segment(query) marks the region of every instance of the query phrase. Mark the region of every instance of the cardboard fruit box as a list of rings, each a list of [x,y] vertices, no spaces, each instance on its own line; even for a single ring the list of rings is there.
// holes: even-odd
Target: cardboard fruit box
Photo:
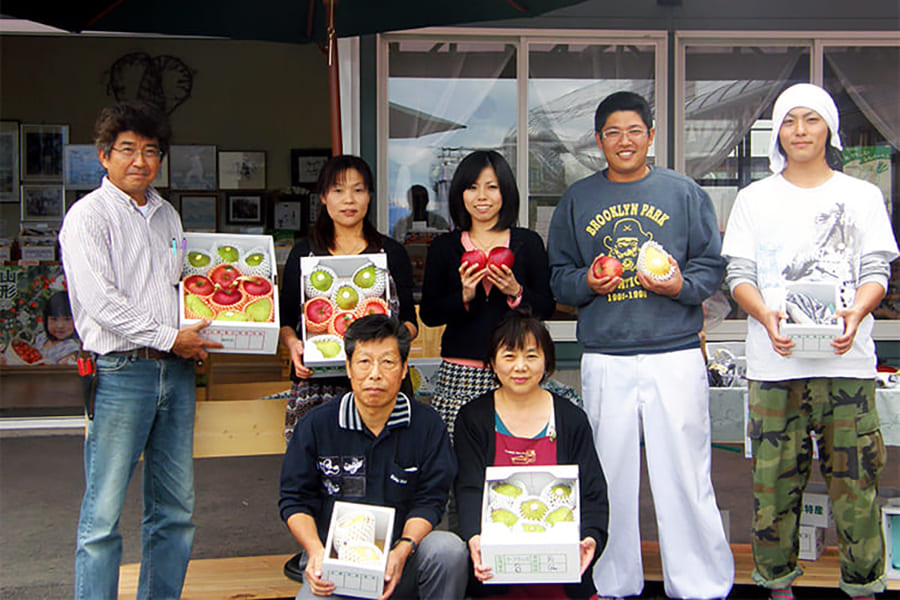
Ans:
[[[788,315],[788,321],[781,324],[781,333],[791,338],[795,345],[792,351],[792,356],[804,358],[829,358],[834,356],[834,349],[831,345],[832,340],[843,332],[843,320],[839,318],[829,319],[827,323],[806,322],[810,315],[804,315],[802,310],[788,303],[785,311]],[[826,282],[799,282],[786,285],[788,294],[795,293],[806,297],[810,304],[815,304],[827,312],[833,313],[842,308],[838,284]]]
[[[350,323],[367,311],[383,311],[390,314],[390,288],[386,254],[380,253],[349,256],[317,256],[301,257],[301,333],[304,346],[304,363],[310,367],[329,367],[335,370],[343,370],[345,362],[343,335]],[[325,369],[324,374],[333,372]]]
[[[824,528],[805,525],[799,526],[799,538],[798,559],[812,561],[818,560],[824,549]]]
[[[212,322],[202,333],[203,337],[223,344],[223,348],[211,352],[258,354],[274,354],[277,349],[280,325],[276,264],[272,237],[264,235],[198,233],[185,233],[183,246],[185,250],[182,277],[179,287],[179,326],[184,327],[198,322],[198,314],[190,308],[213,311]],[[212,280],[223,281],[214,271],[223,264],[235,267],[242,277],[264,277],[271,285],[271,291],[256,296],[246,285],[249,281],[238,279],[228,287],[242,294],[233,311],[215,302],[216,295],[196,293],[189,301],[185,282],[193,275],[209,276],[209,283],[216,285]],[[267,321],[262,321],[262,314],[267,306],[270,310]],[[233,250],[222,250],[223,256],[218,253],[219,248],[232,248]],[[265,288],[264,282],[257,285]],[[191,282],[188,287],[195,290]],[[198,302],[207,308],[199,307]]]
[[[577,464],[533,467],[488,467],[486,471],[482,510],[481,549],[483,564],[492,568],[493,576],[487,584],[518,583],[580,583],[580,494]]]
[[[322,578],[335,584],[334,594],[362,598],[379,598],[383,591],[387,557],[390,550],[394,523],[395,509],[387,507],[338,501],[334,503],[326,542],[322,568]]]

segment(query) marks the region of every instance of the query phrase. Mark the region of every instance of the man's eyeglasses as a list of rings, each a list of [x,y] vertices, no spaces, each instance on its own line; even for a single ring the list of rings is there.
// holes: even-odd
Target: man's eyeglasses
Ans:
[[[361,373],[370,373],[377,362],[380,371],[385,372],[392,372],[396,371],[402,366],[402,362],[399,357],[394,358],[392,357],[383,358],[378,360],[366,357],[361,357],[350,360],[353,367]]]
[[[621,140],[623,135],[627,136],[629,139],[636,140],[640,139],[648,134],[648,130],[640,128],[632,128],[625,131],[617,129],[610,129],[600,132],[602,139],[609,141],[616,141]]]
[[[148,161],[153,161],[158,160],[162,157],[162,152],[159,148],[147,147],[140,150],[134,147],[127,146],[122,148],[117,148],[113,147],[112,150],[118,152],[124,156],[125,158],[132,159],[140,152],[144,159]]]

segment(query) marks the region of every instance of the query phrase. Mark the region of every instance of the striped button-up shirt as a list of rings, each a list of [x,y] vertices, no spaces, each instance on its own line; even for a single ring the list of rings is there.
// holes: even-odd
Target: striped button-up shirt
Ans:
[[[183,234],[179,216],[172,206],[150,187],[147,191],[146,217],[128,195],[105,178],[100,187],[78,201],[67,213],[59,236],[63,262],[76,329],[85,349],[101,354],[144,347],[167,351],[173,346],[178,330],[178,299],[177,286],[181,276],[183,255],[182,244]]]

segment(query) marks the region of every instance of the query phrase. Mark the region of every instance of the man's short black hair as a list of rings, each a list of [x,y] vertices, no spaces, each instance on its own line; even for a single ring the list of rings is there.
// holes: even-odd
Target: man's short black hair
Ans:
[[[627,91],[620,91],[607,96],[598,106],[595,113],[595,131],[600,133],[607,120],[612,113],[620,111],[633,111],[638,113],[645,124],[648,130],[653,128],[653,121],[651,108],[647,100],[638,94]]]
[[[155,106],[146,102],[128,100],[103,108],[94,125],[94,142],[96,146],[105,156],[109,156],[111,150],[120,133],[132,131],[142,137],[150,139],[157,139],[161,153],[167,155],[171,136],[171,126],[167,115],[161,110]]]
[[[398,348],[402,361],[406,362],[410,353],[411,336],[408,328],[397,319],[386,315],[368,315],[353,322],[347,329],[344,337],[345,351],[348,360],[352,360],[356,343],[391,338],[397,338]]]

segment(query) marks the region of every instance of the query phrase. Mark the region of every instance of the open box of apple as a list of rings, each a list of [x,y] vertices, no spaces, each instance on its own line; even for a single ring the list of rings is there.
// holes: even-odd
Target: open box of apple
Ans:
[[[302,338],[304,345],[304,363],[310,367],[343,367],[345,360],[343,336],[350,324],[359,317],[372,314],[390,314],[390,289],[386,254],[381,253],[349,256],[317,256],[301,257]]]
[[[213,321],[202,333],[205,338],[222,343],[223,348],[213,352],[263,354],[274,354],[277,348],[280,326],[275,255],[271,236],[234,234],[185,233],[185,248],[180,295],[180,328],[205,318]]]
[[[487,584],[516,583],[575,583],[580,581],[580,515],[579,506],[580,492],[577,465],[556,465],[523,467],[487,467],[483,497],[481,539],[482,563],[492,569],[493,575]]]

